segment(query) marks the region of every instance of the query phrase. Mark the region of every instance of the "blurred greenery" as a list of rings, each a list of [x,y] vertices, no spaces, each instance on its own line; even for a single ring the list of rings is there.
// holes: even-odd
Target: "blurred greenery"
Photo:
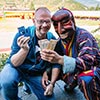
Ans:
[[[36,9],[38,7],[43,6],[47,6],[51,11],[55,11],[56,10],[60,7],[66,7],[71,10],[100,10],[100,6],[98,3],[96,7],[92,6],[94,7],[90,7],[83,5],[80,3],[74,0],[1,0],[0,3],[0,9],[2,7],[7,3],[12,3],[13,6],[17,7],[18,5],[18,9],[20,7],[21,8],[25,7],[26,8],[30,8],[30,10]],[[88,3],[88,0],[87,1]]]
[[[8,4],[12,3],[12,6],[19,8],[20,6],[20,10],[22,8],[29,8],[31,10],[35,9],[41,6],[46,6],[47,7],[52,11],[54,11],[58,9],[58,8],[65,7],[71,10],[98,10],[99,9],[100,11],[99,7],[100,8],[98,4],[97,7],[88,8],[88,7],[81,4],[82,3],[77,2],[74,0],[1,0],[0,3],[0,4],[2,8],[5,4],[10,3]],[[16,3],[16,7],[15,5]]]
[[[7,58],[8,60],[9,54],[7,53],[1,53],[0,56],[0,71],[1,71],[6,62]]]

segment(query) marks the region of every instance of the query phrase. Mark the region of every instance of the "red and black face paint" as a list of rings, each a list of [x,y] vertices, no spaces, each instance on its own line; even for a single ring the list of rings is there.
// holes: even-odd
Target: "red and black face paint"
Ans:
[[[68,37],[65,37],[69,39],[70,38],[71,40],[71,38],[75,32],[75,28],[76,28],[74,19],[73,15],[71,11],[67,9],[61,9],[57,11],[52,17],[53,24],[56,32],[57,32],[60,37],[61,33],[62,35],[67,33]]]
[[[75,23],[74,18],[72,12],[66,9],[62,8],[63,9],[58,10],[52,17],[53,24],[55,28],[58,27],[58,23],[60,22],[62,27],[66,29],[70,28],[74,29],[72,28],[75,27]]]

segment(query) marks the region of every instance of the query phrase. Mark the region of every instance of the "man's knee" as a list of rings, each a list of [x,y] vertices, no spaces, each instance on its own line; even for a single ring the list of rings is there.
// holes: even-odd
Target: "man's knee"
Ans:
[[[18,77],[18,74],[16,70],[15,69],[10,67],[7,65],[5,65],[3,69],[0,73],[0,82],[1,86],[8,86],[14,84],[14,81],[15,83]]]

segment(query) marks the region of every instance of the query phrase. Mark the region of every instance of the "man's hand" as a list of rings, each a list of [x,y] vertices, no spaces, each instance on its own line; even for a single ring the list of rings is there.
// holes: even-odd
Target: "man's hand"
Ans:
[[[17,39],[17,43],[20,48],[20,50],[15,54],[11,57],[11,61],[14,66],[17,67],[21,65],[24,61],[25,60],[27,55],[29,51],[29,47],[28,43],[30,39],[30,37],[27,37],[21,36]]]
[[[52,95],[53,91],[53,85],[50,83],[46,88],[46,89],[44,93],[45,96],[50,95]]]
[[[20,36],[17,41],[19,47],[24,49],[25,50],[29,50],[28,41],[29,43],[30,37]]]
[[[47,61],[51,63],[57,63],[63,65],[63,56],[61,56],[56,52],[52,50],[44,49],[41,51],[41,57],[42,59]]]
[[[48,84],[48,76],[46,70],[43,74],[42,81],[43,88],[46,89],[46,88]]]

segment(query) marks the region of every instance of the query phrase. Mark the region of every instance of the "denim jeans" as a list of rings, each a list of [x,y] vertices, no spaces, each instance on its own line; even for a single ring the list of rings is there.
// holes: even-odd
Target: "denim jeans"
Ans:
[[[0,74],[0,79],[1,89],[1,93],[4,99],[5,100],[21,100],[18,96],[18,84],[21,80],[22,81],[26,82],[29,86],[32,92],[33,93],[37,96],[38,100],[55,100],[55,98],[54,94],[51,96],[44,96],[44,92],[45,90],[43,89],[41,81],[42,77],[43,76],[30,76],[27,74],[25,74],[19,71],[15,68],[10,65],[11,64],[6,64]]]

